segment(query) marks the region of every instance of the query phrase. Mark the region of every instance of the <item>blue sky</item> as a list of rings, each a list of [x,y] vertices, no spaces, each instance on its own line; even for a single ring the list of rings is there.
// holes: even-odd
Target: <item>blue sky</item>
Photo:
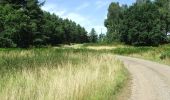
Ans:
[[[104,19],[108,18],[107,17],[107,11],[108,7],[111,2],[119,2],[121,4],[126,4],[130,5],[136,1],[134,0],[46,0],[46,2],[44,6],[42,8],[43,10],[48,11],[52,13],[54,13],[59,16],[63,18],[67,18],[72,20],[84,27],[89,33],[91,29],[91,28],[95,28],[95,29],[99,35],[101,33],[101,29],[102,29],[104,34],[107,31],[105,27],[104,26]],[[39,0],[41,1],[43,0]]]

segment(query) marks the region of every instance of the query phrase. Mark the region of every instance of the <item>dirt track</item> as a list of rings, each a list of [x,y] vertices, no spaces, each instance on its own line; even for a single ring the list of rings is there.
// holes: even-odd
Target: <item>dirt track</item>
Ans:
[[[135,58],[120,56],[116,56],[121,60],[122,60],[132,76],[131,93],[130,98],[126,98],[125,96],[125,100],[170,100],[170,66],[165,65],[156,63],[154,62],[144,60]]]

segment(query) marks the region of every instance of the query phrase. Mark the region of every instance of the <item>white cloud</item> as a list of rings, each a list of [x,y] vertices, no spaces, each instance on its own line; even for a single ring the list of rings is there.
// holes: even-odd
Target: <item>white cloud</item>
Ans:
[[[43,6],[42,9],[46,11],[49,11],[50,13],[54,13],[59,16],[63,16],[67,11],[67,10],[62,8],[55,4],[47,4]]]
[[[42,9],[46,11],[49,11],[50,13],[54,13],[59,16],[66,19],[67,18],[74,21],[78,24],[79,24],[84,27],[85,27],[88,32],[90,32],[92,28],[95,28],[96,31],[99,35],[101,32],[101,28],[104,34],[105,32],[106,34],[106,28],[104,26],[100,25],[96,25],[96,23],[94,26],[95,19],[90,18],[90,16],[85,16],[75,12],[71,11],[72,12],[68,11],[68,9],[61,7],[55,4],[47,4],[43,6]],[[77,7],[76,11],[77,10],[79,10],[84,9],[89,6],[88,4],[84,3],[82,7]]]
[[[84,9],[90,6],[90,4],[86,2],[82,4],[76,8],[76,11],[79,11]]]
[[[79,24],[85,27],[87,27],[90,23],[91,25],[91,23],[88,17],[86,15],[86,17],[79,14],[77,13],[71,12],[66,14],[60,17],[65,18],[67,18],[74,21]]]
[[[98,2],[97,0],[95,4],[97,9],[103,8],[104,7],[108,5],[110,3],[108,1],[102,0],[98,0]]]

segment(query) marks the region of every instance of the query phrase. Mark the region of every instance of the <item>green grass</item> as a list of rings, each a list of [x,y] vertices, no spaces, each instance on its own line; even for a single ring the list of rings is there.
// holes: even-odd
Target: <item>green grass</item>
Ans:
[[[153,49],[153,47],[125,47],[121,48],[117,48],[112,51],[116,54],[123,55],[137,54],[144,53],[150,51],[154,50]]]
[[[123,64],[114,57],[111,53],[104,51],[100,51],[85,49],[60,48],[57,49],[53,48],[41,48],[39,49],[0,49],[0,100],[106,100],[115,99],[118,92],[123,87],[124,83],[128,76],[127,72]]]
[[[114,48],[111,48],[113,45],[108,44],[110,45],[110,49],[108,45],[102,45],[98,44],[97,45],[93,44],[86,44],[86,47],[83,47],[87,49],[89,46],[90,48],[88,49],[93,50],[97,50],[101,52],[107,52],[119,55],[122,55],[136,57],[141,58],[154,61],[161,63],[170,65],[170,44],[161,45],[157,47],[148,46],[144,47],[145,46],[139,47],[131,46],[119,44],[115,45]],[[106,46],[108,47],[106,48],[105,46]]]
[[[123,55],[135,57],[141,58],[154,61],[161,63],[167,64],[170,65],[170,44],[166,44],[168,45],[161,45],[158,47],[132,47],[134,46],[128,47],[119,47],[111,51],[115,54],[122,55]]]
[[[115,43],[117,42],[113,43],[87,43],[83,44],[83,47],[94,46],[100,46],[98,47],[103,46],[113,46],[124,45],[120,43]]]

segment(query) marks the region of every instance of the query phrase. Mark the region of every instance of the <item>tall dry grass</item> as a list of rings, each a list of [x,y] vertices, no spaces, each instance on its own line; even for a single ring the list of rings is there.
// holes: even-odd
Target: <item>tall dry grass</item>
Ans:
[[[126,78],[126,71],[124,68],[122,63],[115,59],[113,55],[109,54],[102,54],[93,52],[73,50],[67,50],[61,49],[63,50],[48,49],[50,50],[37,50],[5,51],[1,52],[0,57],[1,57],[0,62],[0,66],[4,65],[2,69],[4,70],[0,72],[0,100],[109,100],[114,98],[119,89],[123,84],[123,83]]]

